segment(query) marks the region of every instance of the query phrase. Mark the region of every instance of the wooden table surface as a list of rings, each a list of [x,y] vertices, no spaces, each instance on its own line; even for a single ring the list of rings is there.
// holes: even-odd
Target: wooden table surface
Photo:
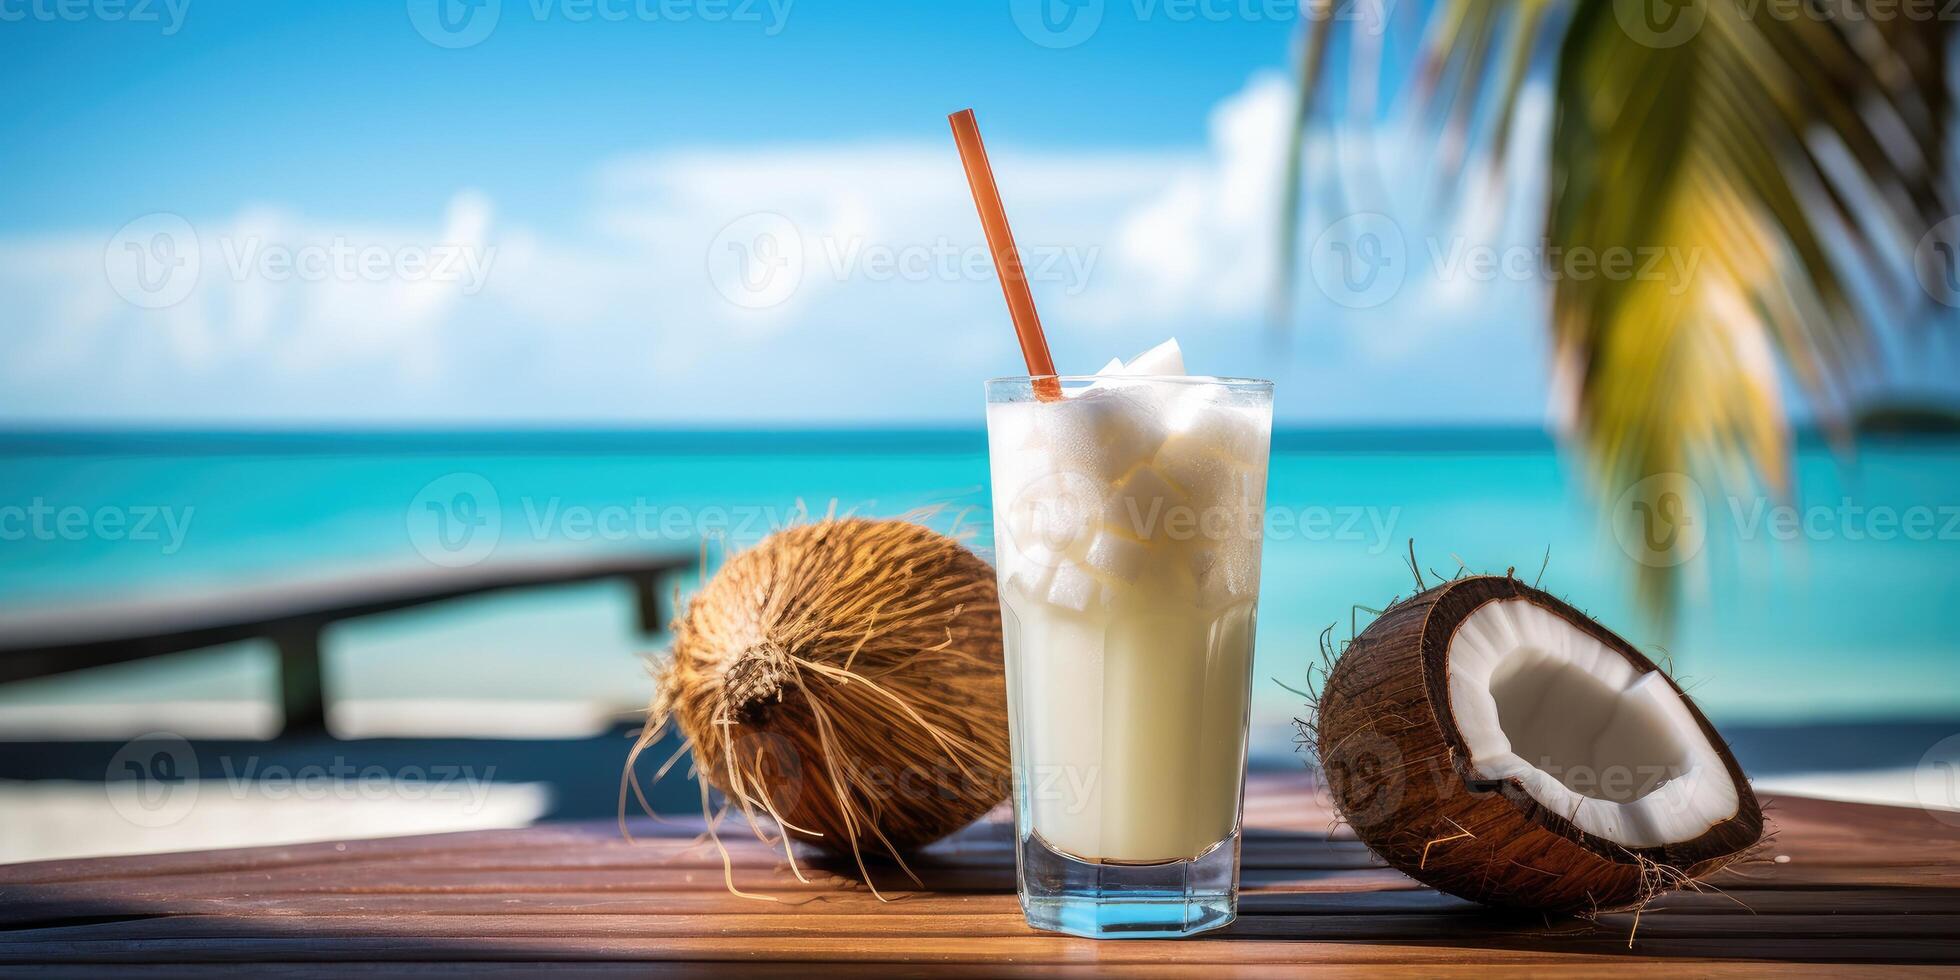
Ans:
[[[534,971],[543,960],[582,970],[693,973],[738,967],[747,974],[808,975],[811,963],[945,975],[1049,974],[1114,969],[1208,977],[1273,974],[1287,964],[1436,976],[1520,972],[1684,976],[1763,972],[1766,960],[1793,971],[1843,976],[1893,964],[1960,976],[1960,830],[1923,811],[1785,798],[1770,805],[1776,838],[1765,859],[1716,878],[1721,891],[1661,898],[1640,917],[1617,913],[1590,923],[1490,911],[1434,892],[1381,865],[1343,829],[1330,833],[1328,813],[1305,774],[1256,776],[1249,791],[1241,916],[1231,927],[1192,940],[1098,942],[1033,932],[1016,905],[1010,826],[999,815],[933,847],[913,864],[929,887],[876,900],[843,864],[810,851],[807,886],[741,828],[726,835],[738,885],[779,901],[748,900],[727,893],[716,848],[695,840],[701,822],[633,825],[639,842],[627,844],[612,823],[553,824],[527,829],[137,857],[58,861],[0,867],[0,976],[33,965],[92,977],[111,964],[162,974],[233,970],[305,975],[425,969],[471,975]],[[890,866],[874,869],[882,886],[902,880]]]

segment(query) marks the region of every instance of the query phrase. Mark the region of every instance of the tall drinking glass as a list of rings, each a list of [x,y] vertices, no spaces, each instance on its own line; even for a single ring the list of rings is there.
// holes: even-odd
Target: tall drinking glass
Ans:
[[[1235,918],[1243,783],[1271,418],[1270,382],[1181,376],[1148,378],[1060,377],[1061,397],[1042,400],[1029,377],[988,381],[988,434],[1011,730],[1019,895],[1027,920],[1038,928],[1097,938],[1183,936],[1224,925]]]

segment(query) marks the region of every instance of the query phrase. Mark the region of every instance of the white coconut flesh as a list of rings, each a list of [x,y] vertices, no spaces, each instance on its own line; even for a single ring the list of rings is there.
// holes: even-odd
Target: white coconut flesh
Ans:
[[[1476,773],[1490,780],[1516,778],[1536,801],[1594,836],[1629,847],[1652,847],[1692,840],[1739,811],[1738,793],[1728,769],[1672,686],[1658,671],[1640,672],[1621,655],[1546,608],[1521,598],[1486,602],[1461,623],[1447,652],[1451,711]]]

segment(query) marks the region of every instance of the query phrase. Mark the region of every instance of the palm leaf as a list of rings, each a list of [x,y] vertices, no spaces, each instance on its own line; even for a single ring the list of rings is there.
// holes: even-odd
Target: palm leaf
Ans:
[[[1430,10],[1430,44],[1414,74],[1419,112],[1443,114],[1439,160],[1452,174],[1454,147],[1480,145],[1501,166],[1539,32],[1560,30],[1554,75],[1545,238],[1566,253],[1659,255],[1667,276],[1557,277],[1550,288],[1555,385],[1608,517],[1629,487],[1707,488],[1718,493],[1789,492],[1790,443],[1782,377],[1792,378],[1821,421],[1840,432],[1857,390],[1883,375],[1884,325],[1923,304],[1908,263],[1920,236],[1952,211],[1947,167],[1948,25],[1894,16],[1780,17],[1747,0],[1683,0],[1678,12],[1701,25],[1679,44],[1658,44],[1629,32],[1608,2],[1441,0]],[[1680,588],[1675,571],[1693,535],[1639,558],[1634,577],[1644,609],[1669,622]],[[1297,200],[1282,219],[1282,243],[1299,237]],[[1317,74],[1302,74],[1301,106],[1312,106]],[[1332,42],[1321,36],[1307,42],[1325,60]],[[1493,119],[1486,134],[1467,131],[1480,116]],[[1311,36],[1337,30],[1324,19],[1309,26]],[[1303,139],[1310,120],[1303,114],[1293,136]],[[1494,113],[1469,108],[1496,99]]]

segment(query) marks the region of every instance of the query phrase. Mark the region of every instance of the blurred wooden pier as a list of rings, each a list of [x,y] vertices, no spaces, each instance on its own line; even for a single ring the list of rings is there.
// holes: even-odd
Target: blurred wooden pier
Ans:
[[[267,584],[190,597],[148,598],[15,615],[0,620],[0,684],[248,640],[269,639],[278,648],[284,735],[318,733],[325,730],[328,693],[323,677],[320,646],[321,631],[336,622],[489,593],[618,579],[632,583],[640,628],[649,635],[665,628],[663,581],[670,575],[694,567],[693,557],[668,554],[631,554],[599,557],[495,561],[464,567],[391,568],[318,580]]]

